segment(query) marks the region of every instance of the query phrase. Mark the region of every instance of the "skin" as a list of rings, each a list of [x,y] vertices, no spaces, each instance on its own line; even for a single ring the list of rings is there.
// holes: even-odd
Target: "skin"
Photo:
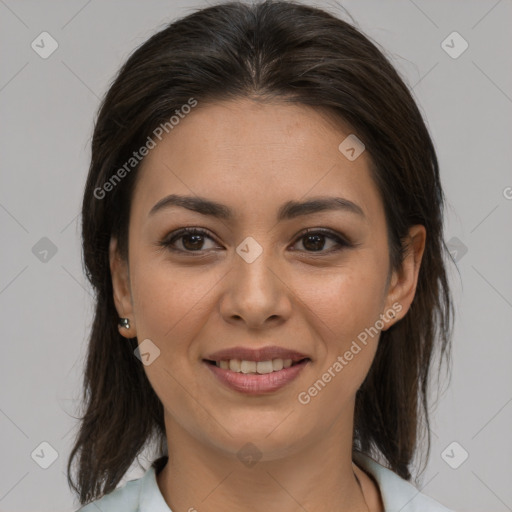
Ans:
[[[131,207],[129,230],[129,264],[119,256],[115,238],[111,239],[110,258],[116,308],[120,317],[130,318],[131,327],[120,331],[128,338],[149,339],[160,349],[160,356],[143,369],[164,406],[169,462],[156,479],[163,496],[173,511],[278,511],[282,512],[340,510],[382,512],[380,491],[371,477],[353,465],[351,453],[355,396],[374,358],[379,336],[375,336],[306,406],[297,401],[298,394],[309,389],[363,331],[396,303],[403,309],[382,328],[387,329],[405,315],[414,297],[426,234],[423,225],[410,228],[410,249],[400,270],[389,275],[388,245],[383,205],[369,171],[369,151],[350,162],[337,148],[352,131],[310,107],[244,99],[199,105],[150,151],[140,169]],[[241,345],[253,348],[275,345],[300,351],[313,359],[295,380],[270,395],[246,396],[219,383],[202,359],[214,351]],[[277,210],[285,201],[310,199],[317,196],[340,196],[359,204],[366,218],[344,211],[326,210],[277,223]],[[176,206],[147,215],[159,200],[169,194],[198,195],[226,204],[236,212],[233,221],[220,220]],[[179,254],[157,244],[184,226],[204,228],[210,235],[195,242],[182,237],[173,243]],[[300,233],[306,228],[327,228],[358,245],[330,252],[338,243],[326,236],[317,244]],[[249,264],[235,250],[248,235],[255,239],[264,252]],[[257,447],[262,456],[254,466],[246,467],[236,454],[249,441]],[[194,257],[194,248],[202,249],[203,256]],[[353,467],[362,485],[362,493],[355,479]]]

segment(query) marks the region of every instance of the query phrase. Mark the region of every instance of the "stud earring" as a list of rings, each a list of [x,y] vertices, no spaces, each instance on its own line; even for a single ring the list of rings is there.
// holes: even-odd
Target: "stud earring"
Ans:
[[[130,329],[130,325],[129,320],[128,318],[120,318],[119,323],[118,322],[119,327],[127,329]]]

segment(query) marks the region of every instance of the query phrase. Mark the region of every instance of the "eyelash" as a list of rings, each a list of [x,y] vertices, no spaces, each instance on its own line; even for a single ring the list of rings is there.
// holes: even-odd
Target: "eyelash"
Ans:
[[[201,228],[187,227],[172,233],[159,243],[158,245],[174,252],[185,254],[189,254],[193,256],[202,256],[205,250],[189,251],[175,248],[171,246],[175,241],[181,238],[185,235],[201,235],[209,238],[214,241],[215,241],[206,230]],[[307,235],[316,234],[320,234],[335,241],[338,245],[338,247],[325,251],[302,251],[314,255],[325,255],[340,251],[340,250],[353,247],[354,245],[344,238],[332,231],[320,228],[308,228],[308,229],[299,234],[295,240],[294,245]]]

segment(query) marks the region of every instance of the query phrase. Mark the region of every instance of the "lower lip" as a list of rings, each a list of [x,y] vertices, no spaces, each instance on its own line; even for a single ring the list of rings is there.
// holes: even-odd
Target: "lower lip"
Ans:
[[[209,368],[212,373],[225,385],[234,390],[246,394],[255,395],[273,392],[280,389],[298,377],[301,371],[306,367],[310,360],[305,360],[300,363],[278,371],[266,374],[246,374],[221,368],[206,362],[204,362]]]

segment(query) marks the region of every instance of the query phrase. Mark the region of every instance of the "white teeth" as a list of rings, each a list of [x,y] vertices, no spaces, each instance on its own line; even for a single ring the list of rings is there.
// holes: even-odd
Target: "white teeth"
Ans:
[[[269,360],[270,361],[265,361],[257,362],[256,367],[256,372],[259,374],[267,374],[273,372],[273,361]]]
[[[230,371],[241,372],[241,369],[240,360],[234,359],[230,360],[229,361],[229,369],[232,370]]]
[[[272,362],[274,372],[275,371],[278,371],[284,368],[284,363],[282,359],[274,359]]]
[[[256,372],[257,364],[255,361],[251,361],[243,360],[240,363],[240,368],[242,373],[254,373]]]
[[[276,359],[258,362],[245,360],[232,359],[228,361],[227,360],[215,362],[216,366],[224,369],[228,369],[235,372],[247,374],[267,374],[275,371],[279,371],[285,368],[289,368],[292,364],[292,359],[286,359],[276,358]]]

